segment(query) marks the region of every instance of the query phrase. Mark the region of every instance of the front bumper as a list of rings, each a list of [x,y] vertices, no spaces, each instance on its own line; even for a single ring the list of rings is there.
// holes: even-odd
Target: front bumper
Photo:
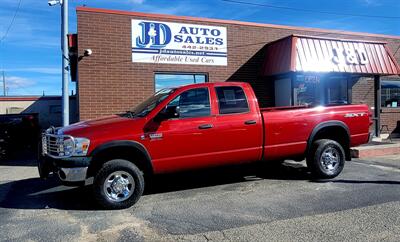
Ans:
[[[79,182],[84,181],[86,180],[87,172],[88,167],[79,167],[75,168],[59,168],[58,173],[59,179],[65,182]]]
[[[40,177],[44,179],[47,178],[50,172],[56,173],[62,182],[70,183],[77,182],[82,182],[86,181],[88,168],[90,164],[91,158],[89,157],[72,157],[59,159],[55,159],[47,156],[40,156],[39,159],[38,168]]]

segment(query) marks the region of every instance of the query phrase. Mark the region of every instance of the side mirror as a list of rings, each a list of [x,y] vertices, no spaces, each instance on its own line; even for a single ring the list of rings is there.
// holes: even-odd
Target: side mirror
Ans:
[[[180,114],[180,111],[179,106],[167,106],[160,112],[157,115],[154,119],[154,121],[159,122],[163,121],[164,120],[176,118],[179,118]]]

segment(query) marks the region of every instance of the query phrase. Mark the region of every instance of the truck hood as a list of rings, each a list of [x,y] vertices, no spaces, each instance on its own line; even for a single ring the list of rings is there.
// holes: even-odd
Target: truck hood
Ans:
[[[94,138],[98,138],[106,136],[111,136],[116,137],[120,134],[127,134],[128,129],[132,135],[135,131],[140,132],[142,126],[143,128],[144,118],[132,118],[122,117],[118,115],[112,115],[94,119],[80,122],[61,128],[58,132],[75,137],[83,137],[91,139]]]

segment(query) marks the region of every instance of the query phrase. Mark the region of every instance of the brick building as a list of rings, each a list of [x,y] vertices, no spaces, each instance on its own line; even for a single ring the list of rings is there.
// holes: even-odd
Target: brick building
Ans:
[[[76,79],[77,83],[79,118],[83,120],[120,112],[136,105],[162,87],[208,81],[212,82],[225,81],[245,81],[251,83],[262,106],[300,105],[317,101],[321,104],[338,103],[367,103],[371,106],[381,105],[380,120],[382,125],[388,125],[389,130],[394,130],[400,118],[400,70],[397,63],[400,59],[400,36],[393,36],[285,26],[234,21],[110,10],[79,7],[77,11],[77,51],[75,56],[79,57]],[[86,49],[92,49],[92,56],[82,56]],[[374,95],[379,102],[374,104]]]

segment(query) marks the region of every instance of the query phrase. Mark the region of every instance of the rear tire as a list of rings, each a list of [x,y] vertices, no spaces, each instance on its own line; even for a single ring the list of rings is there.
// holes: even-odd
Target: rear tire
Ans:
[[[321,139],[314,142],[308,156],[306,160],[307,166],[310,170],[312,174],[315,178],[322,179],[328,179],[333,178],[339,175],[342,171],[344,167],[345,161],[345,154],[344,150],[341,145],[337,142],[333,140],[327,139]]]
[[[96,202],[103,208],[108,209],[122,209],[130,207],[136,203],[144,192],[144,181],[143,174],[138,167],[128,160],[119,159],[115,159],[107,162],[103,165],[94,177],[93,189]]]

